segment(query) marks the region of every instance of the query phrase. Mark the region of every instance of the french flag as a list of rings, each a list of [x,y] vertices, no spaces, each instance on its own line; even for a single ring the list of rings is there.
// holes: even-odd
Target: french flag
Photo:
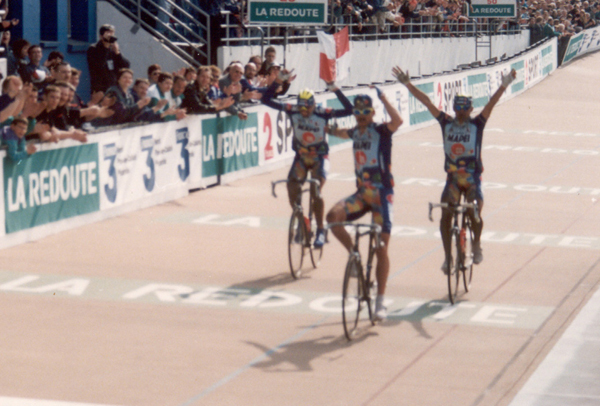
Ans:
[[[326,82],[339,81],[349,76],[351,59],[348,27],[346,27],[333,35],[320,31],[317,32],[318,40],[323,50],[320,54],[320,78]]]

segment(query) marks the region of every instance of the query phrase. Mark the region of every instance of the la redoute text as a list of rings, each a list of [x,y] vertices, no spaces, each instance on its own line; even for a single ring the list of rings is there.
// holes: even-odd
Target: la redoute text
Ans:
[[[9,178],[7,188],[8,211],[13,212],[30,207],[43,206],[60,200],[65,201],[83,196],[95,194],[98,192],[97,162],[88,162],[64,167],[57,169],[43,170],[39,172],[33,172],[25,176],[19,175],[16,179],[16,185],[13,184],[13,178]]]

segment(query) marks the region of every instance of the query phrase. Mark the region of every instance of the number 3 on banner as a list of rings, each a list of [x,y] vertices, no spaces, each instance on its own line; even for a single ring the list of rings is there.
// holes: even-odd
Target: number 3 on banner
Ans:
[[[150,170],[150,175],[143,174],[144,185],[147,191],[150,192],[154,189],[155,183],[155,167],[152,155],[154,145],[154,141],[152,136],[145,136],[141,138],[141,151],[148,151],[146,163]]]
[[[189,152],[187,146],[189,141],[188,136],[188,127],[176,130],[176,137],[177,143],[181,144],[181,151],[180,155],[183,159],[183,166],[178,164],[178,169],[179,175],[181,180],[184,181],[188,178],[190,171]]]
[[[115,165],[116,154],[113,154],[107,157],[106,154],[104,159],[110,161],[108,172],[108,176],[112,179],[112,189],[109,185],[111,182],[107,182],[104,186],[105,194],[108,200],[112,203],[116,202],[117,190],[117,179]],[[116,150],[116,146],[114,143],[105,146],[105,150]]]

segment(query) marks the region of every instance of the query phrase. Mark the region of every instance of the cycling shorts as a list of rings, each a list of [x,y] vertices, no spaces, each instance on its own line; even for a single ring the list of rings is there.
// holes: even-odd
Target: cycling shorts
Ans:
[[[327,179],[327,176],[329,168],[329,162],[328,155],[300,156],[302,155],[297,154],[292,164],[290,171],[288,175],[288,179],[294,181],[302,183],[306,180],[308,172],[310,172],[313,179]]]
[[[382,232],[388,234],[391,232],[393,217],[393,188],[360,188],[357,192],[342,201],[346,215],[346,221],[353,221],[361,217],[370,211],[372,214],[372,222],[382,227]]]
[[[453,204],[458,204],[460,200],[460,195],[464,194],[468,203],[476,200],[480,203],[483,203],[483,195],[481,187],[481,176],[464,171],[448,173],[445,187],[442,193],[441,200],[443,202]]]

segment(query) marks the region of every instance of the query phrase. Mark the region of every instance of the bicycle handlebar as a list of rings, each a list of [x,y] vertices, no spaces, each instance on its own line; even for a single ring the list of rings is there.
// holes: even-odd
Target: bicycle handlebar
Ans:
[[[429,220],[433,222],[432,210],[437,207],[450,209],[457,213],[464,213],[468,209],[474,209],[474,217],[476,222],[478,223],[481,221],[480,219],[477,202],[475,201],[472,203],[465,203],[457,205],[452,205],[448,203],[429,203]]]
[[[315,197],[320,198],[321,198],[320,187],[320,180],[318,179],[306,179],[305,182],[311,183],[315,185],[316,192]],[[287,179],[283,179],[285,180],[272,181],[271,183],[272,187],[272,193],[273,197],[277,198],[276,192],[275,191],[275,186],[280,183],[288,183],[291,181]],[[296,182],[299,183],[301,182]]]
[[[380,248],[382,244],[381,237],[382,228],[380,225],[372,223],[357,223],[347,221],[343,222],[339,222],[329,223],[324,227],[328,230],[335,227],[344,227],[349,226],[354,228],[359,236],[363,236],[371,233],[375,233],[376,241],[376,246]],[[369,229],[365,233],[360,233],[360,228],[364,228]]]

